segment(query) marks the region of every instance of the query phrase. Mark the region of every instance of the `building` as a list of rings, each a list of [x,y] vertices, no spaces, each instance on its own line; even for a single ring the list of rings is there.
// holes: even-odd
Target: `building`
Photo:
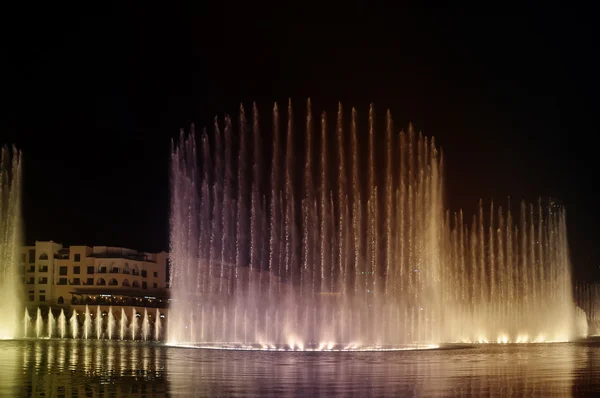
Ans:
[[[63,309],[70,314],[74,310],[82,312],[86,304],[105,307],[111,306],[134,307],[166,308],[168,301],[167,278],[167,266],[168,252],[148,253],[118,247],[96,246],[66,246],[50,241],[37,241],[34,246],[24,246],[21,253],[21,262],[24,286],[25,302],[28,309],[38,308]]]

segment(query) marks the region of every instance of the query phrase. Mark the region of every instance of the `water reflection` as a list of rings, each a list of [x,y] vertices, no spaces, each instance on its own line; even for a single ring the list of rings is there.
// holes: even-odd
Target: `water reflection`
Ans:
[[[249,396],[264,397],[313,396],[380,396],[384,397],[405,396],[502,396],[513,395],[569,397],[584,392],[600,391],[594,377],[598,375],[597,365],[589,366],[586,361],[590,350],[571,344],[537,345],[522,345],[489,346],[465,349],[386,353],[272,353],[250,352],[194,352],[198,350],[183,350],[169,360],[169,373],[173,375],[171,391],[177,394],[191,388],[199,396]],[[592,349],[595,355],[600,355],[600,347]],[[201,367],[197,361],[202,356]]]
[[[163,355],[162,348],[128,342],[105,342],[77,340],[45,340],[40,341],[4,341],[0,346],[1,361],[0,366],[0,396],[42,396],[77,397],[81,396],[92,397],[134,397],[138,396],[155,397],[164,396],[168,390],[164,370],[161,365],[164,361],[157,359]]]
[[[85,396],[92,397],[233,396],[276,397],[305,396],[378,396],[382,397],[409,396],[575,396],[600,392],[600,343],[593,342],[564,344],[494,345],[462,349],[402,352],[356,353],[305,353],[219,351],[177,348],[139,343],[65,340],[57,341],[0,341],[0,396]]]

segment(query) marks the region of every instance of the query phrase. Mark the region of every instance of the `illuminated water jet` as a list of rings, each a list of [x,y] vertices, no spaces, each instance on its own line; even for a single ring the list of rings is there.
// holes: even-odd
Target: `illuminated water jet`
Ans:
[[[0,339],[16,337],[21,329],[21,315],[23,310],[20,278],[18,268],[18,264],[21,247],[22,222],[21,215],[21,153],[14,148],[10,150],[3,146],[0,155],[0,314]]]
[[[407,132],[394,133],[390,112],[386,115],[383,134],[379,134],[373,107],[369,110],[367,135],[358,135],[358,113],[353,109],[347,122],[339,105],[334,134],[329,133],[326,114],[321,114],[319,134],[315,134],[313,116],[309,100],[302,146],[296,138],[290,102],[285,133],[280,132],[280,110],[275,103],[271,132],[260,129],[258,108],[254,106],[250,123],[242,106],[237,130],[228,115],[221,126],[215,118],[213,133],[202,131],[198,148],[194,128],[173,145],[171,179],[171,275],[172,297],[167,335],[171,344],[211,347],[287,347],[291,349],[325,349],[332,346],[364,348],[435,344],[439,342],[512,342],[539,335],[554,341],[573,338],[577,314],[573,303],[564,210],[523,204],[520,221],[514,221],[511,213],[492,206],[488,215],[482,205],[470,228],[464,222],[462,211],[451,217],[443,208],[443,161],[434,140],[415,133],[411,125]],[[268,140],[274,144],[267,152],[261,143]]]

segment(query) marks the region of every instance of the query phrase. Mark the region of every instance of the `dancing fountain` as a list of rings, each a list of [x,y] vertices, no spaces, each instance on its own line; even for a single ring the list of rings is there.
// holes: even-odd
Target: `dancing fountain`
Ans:
[[[164,315],[157,309],[155,318],[151,320],[148,312],[144,310],[144,317],[142,321],[142,335],[138,336],[138,318],[134,310],[131,320],[126,317],[124,309],[121,309],[121,317],[115,317],[112,306],[108,306],[108,311],[103,311],[99,306],[94,313],[86,304],[85,313],[74,311],[69,315],[62,309],[56,318],[51,310],[42,311],[41,307],[37,308],[34,319],[26,308],[22,323],[24,332],[23,337],[30,338],[46,339],[51,338],[70,339],[121,340],[160,341],[162,337],[161,331]]]
[[[171,179],[171,275],[172,299],[167,333],[170,344],[234,349],[353,350],[424,348],[443,342],[522,342],[568,340],[574,336],[577,313],[573,304],[564,212],[523,205],[519,222],[493,205],[487,217],[482,204],[471,228],[464,225],[463,214],[443,213],[443,161],[434,140],[415,133],[411,125],[406,133],[395,134],[389,110],[382,133],[377,129],[374,108],[369,110],[367,135],[358,135],[358,113],[353,109],[347,122],[339,105],[334,131],[329,131],[326,113],[321,114],[320,129],[316,132],[309,100],[302,141],[294,132],[291,102],[288,106],[285,136],[281,131],[279,108],[274,105],[272,128],[268,133],[260,129],[258,109],[254,105],[251,128],[242,106],[237,133],[228,115],[221,126],[215,118],[214,132],[202,131],[198,151],[194,129],[173,145]],[[267,151],[261,143],[273,142]]]
[[[14,148],[10,151],[7,147],[1,149],[0,164],[0,314],[0,339],[13,338],[18,335],[20,328],[20,316],[23,307],[17,266],[21,244],[21,232],[22,228],[21,211],[21,153]]]
[[[487,224],[484,219],[484,210],[481,201],[478,216],[474,216],[470,229],[463,221],[463,212],[454,215],[453,228],[445,228],[446,265],[443,272],[443,280],[448,281],[446,289],[443,285],[445,339],[450,340],[487,342],[491,338],[497,342],[515,341],[522,342],[567,341],[575,335],[586,335],[585,315],[574,305],[568,251],[565,213],[561,210],[554,211],[551,206],[543,206],[540,200],[536,206],[521,203],[519,222],[514,222],[510,207],[504,215],[502,207],[494,208],[492,203]],[[445,225],[450,225],[448,212]]]

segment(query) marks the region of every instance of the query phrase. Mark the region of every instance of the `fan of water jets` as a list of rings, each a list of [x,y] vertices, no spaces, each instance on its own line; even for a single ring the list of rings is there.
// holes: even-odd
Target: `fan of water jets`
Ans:
[[[21,243],[21,205],[20,201],[21,185],[21,153],[15,149],[10,150],[5,147],[1,149],[0,166],[0,315],[0,338],[12,338],[17,336],[20,326],[20,317],[22,305],[22,298],[18,270],[18,261]]]
[[[448,341],[524,341],[565,339],[573,335],[574,304],[572,299],[564,214],[524,208],[520,223],[493,207],[486,223],[482,209],[470,229],[463,225],[462,212],[453,217],[443,216],[442,161],[434,140],[415,134],[412,128],[396,134],[388,111],[383,129],[377,129],[373,106],[369,110],[367,134],[358,134],[358,115],[353,108],[349,120],[344,119],[341,104],[331,130],[324,112],[315,124],[309,100],[305,126],[299,135],[294,130],[291,102],[287,110],[287,124],[281,125],[278,106],[274,105],[270,131],[261,130],[256,105],[250,123],[241,107],[237,130],[228,116],[210,132],[203,131],[197,146],[195,132],[182,133],[172,152],[171,201],[171,280],[172,292],[168,336],[171,343],[242,344],[295,347],[372,347]]]
[[[84,312],[79,313],[73,310],[69,316],[62,308],[57,317],[51,310],[38,308],[32,317],[29,310],[25,310],[23,321],[23,337],[48,338],[61,338],[105,340],[126,340],[159,341],[163,340],[163,316],[158,308],[154,314],[144,307],[143,313],[138,313],[136,308],[130,308],[129,318],[125,308],[114,311],[112,306],[103,309],[99,305],[92,309],[86,304]]]

